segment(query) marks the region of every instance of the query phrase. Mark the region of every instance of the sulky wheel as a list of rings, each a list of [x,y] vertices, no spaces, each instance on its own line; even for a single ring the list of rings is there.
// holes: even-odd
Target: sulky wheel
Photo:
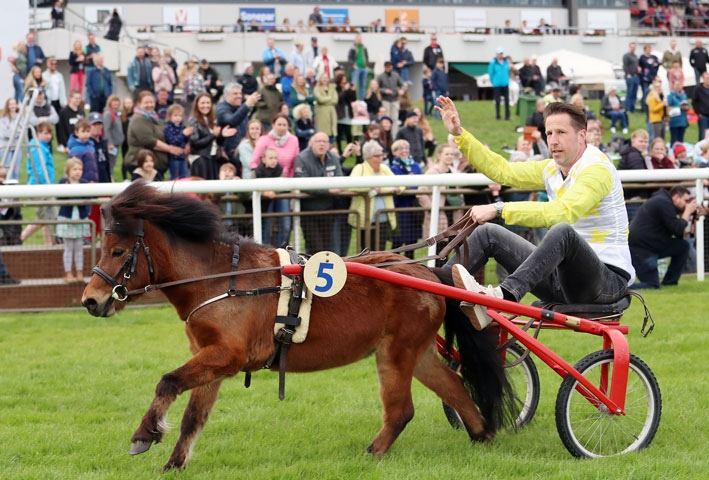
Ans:
[[[650,444],[658,428],[661,415],[661,395],[658,383],[649,367],[637,357],[631,354],[630,359],[625,407],[625,415],[617,415],[610,412],[604,404],[597,408],[575,389],[579,382],[568,374],[562,382],[557,398],[555,412],[557,428],[562,441],[571,454],[577,457],[597,458],[617,455],[645,448]],[[584,357],[575,366],[577,371],[599,388],[602,371],[608,369],[608,375],[604,383],[609,385],[613,372],[613,350],[601,350]]]

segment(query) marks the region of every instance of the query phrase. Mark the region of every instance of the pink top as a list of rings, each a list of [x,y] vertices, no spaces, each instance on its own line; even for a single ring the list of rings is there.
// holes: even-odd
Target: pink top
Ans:
[[[281,147],[277,146],[275,140],[271,135],[267,134],[260,137],[256,144],[251,158],[250,165],[251,169],[255,169],[259,165],[262,156],[265,149],[271,147],[276,149],[278,153],[278,161],[283,169],[283,177],[294,177],[294,164],[296,156],[299,154],[299,143],[296,136],[289,133],[286,143]]]

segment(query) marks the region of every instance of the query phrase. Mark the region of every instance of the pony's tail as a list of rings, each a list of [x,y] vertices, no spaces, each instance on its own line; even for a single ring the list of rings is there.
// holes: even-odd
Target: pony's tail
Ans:
[[[446,297],[446,314],[444,320],[445,341],[448,346],[456,345],[461,357],[461,373],[464,384],[478,408],[486,423],[487,433],[494,433],[504,426],[514,426],[514,391],[507,380],[498,349],[498,336],[489,329],[477,331],[459,307],[460,301]],[[453,285],[450,270],[432,269],[444,284]]]

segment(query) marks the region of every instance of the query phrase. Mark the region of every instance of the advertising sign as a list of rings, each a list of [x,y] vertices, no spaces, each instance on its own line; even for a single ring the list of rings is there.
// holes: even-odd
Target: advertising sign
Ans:
[[[386,9],[386,24],[388,28],[397,23],[402,27],[418,29],[420,24],[419,19],[419,9]],[[399,22],[396,22],[397,18]]]
[[[275,28],[276,20],[275,8],[259,8],[241,7],[239,17],[245,25],[249,25],[254,20],[256,24],[260,25],[263,30],[272,30]]]
[[[456,9],[454,15],[456,32],[461,32],[472,31],[476,28],[485,27],[487,26],[487,18],[486,11],[482,9]]]
[[[348,18],[348,9],[322,8],[320,11],[322,17],[325,24],[329,23],[329,19],[332,18],[334,24],[344,24],[346,19]]]

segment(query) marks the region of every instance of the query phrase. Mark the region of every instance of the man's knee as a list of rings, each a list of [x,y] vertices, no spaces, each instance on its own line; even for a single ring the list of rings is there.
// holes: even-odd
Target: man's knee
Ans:
[[[576,235],[576,232],[570,224],[566,223],[558,223],[549,228],[547,233],[544,238],[545,241],[548,238],[554,239],[558,239],[572,235]]]

